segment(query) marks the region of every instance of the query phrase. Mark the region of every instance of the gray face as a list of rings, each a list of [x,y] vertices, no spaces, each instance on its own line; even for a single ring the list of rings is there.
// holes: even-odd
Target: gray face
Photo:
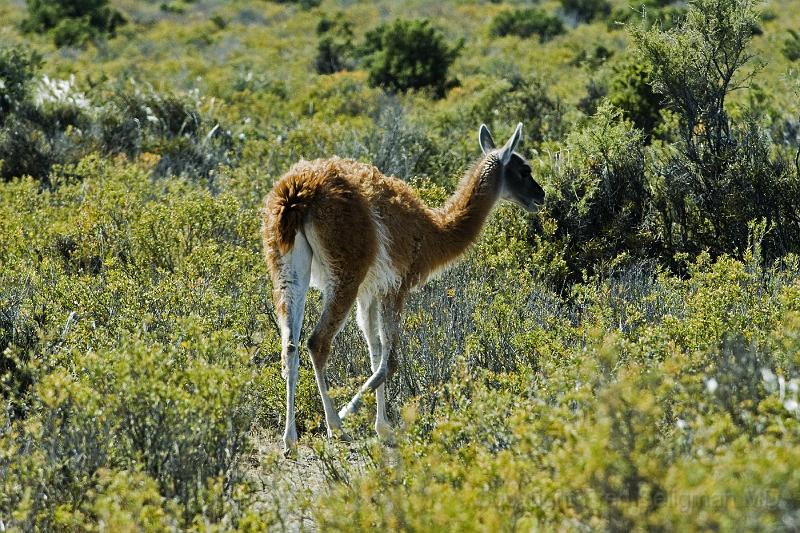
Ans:
[[[513,201],[529,211],[536,211],[539,205],[544,202],[545,194],[541,186],[533,179],[531,166],[524,158],[515,152],[512,154],[511,159],[505,168],[502,194],[504,198]]]

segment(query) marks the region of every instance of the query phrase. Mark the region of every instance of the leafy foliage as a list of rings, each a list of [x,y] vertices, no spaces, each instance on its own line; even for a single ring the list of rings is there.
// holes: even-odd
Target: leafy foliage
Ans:
[[[315,62],[316,71],[320,74],[330,74],[343,70],[351,70],[354,62],[354,51],[352,25],[339,15],[335,20],[324,18],[319,22],[316,30],[319,37]]]
[[[727,111],[726,99],[731,91],[743,85],[751,74],[740,73],[751,57],[747,47],[756,19],[754,4],[748,0],[733,2],[707,0],[691,5],[684,24],[669,30],[636,30],[633,34],[650,69],[654,87],[678,114],[683,150],[669,159],[658,171],[660,179],[656,183],[654,203],[658,211],[662,244],[671,252],[695,253],[702,249],[709,249],[715,254],[744,250],[747,244],[747,225],[749,221],[763,219],[777,230],[768,239],[765,249],[772,255],[793,250],[796,242],[797,218],[791,205],[797,204],[797,181],[781,158],[773,158],[755,123],[732,124]]]
[[[548,214],[557,220],[556,236],[564,242],[572,276],[578,276],[582,271],[608,268],[619,253],[642,254],[646,245],[643,236],[630,228],[639,228],[644,218],[648,193],[644,179],[644,159],[641,134],[622,118],[621,112],[605,101],[584,128],[569,135],[563,157],[553,161]]]
[[[589,22],[597,18],[608,16],[611,12],[611,4],[606,0],[560,0],[562,8],[566,13],[574,17],[581,22]]]
[[[797,61],[800,57],[800,34],[793,30],[789,30],[789,35],[784,42],[782,51],[784,56],[791,61]]]
[[[114,36],[116,29],[127,22],[122,14],[108,5],[108,0],[26,0],[28,8],[28,17],[24,23],[24,30],[41,33],[50,32],[57,46],[82,46],[89,40],[105,34]]]
[[[122,2],[131,29],[108,41],[86,15],[63,17],[64,42],[94,40],[94,47],[53,49],[54,26],[44,38],[19,32],[25,4],[0,2],[7,45],[0,50],[0,506],[0,529],[57,531],[394,530],[798,530],[800,414],[800,242],[797,109],[780,44],[800,19],[787,0],[775,0],[760,18],[750,2],[648,0],[632,8],[622,1],[580,3],[557,12],[570,32],[557,40],[492,38],[493,19],[524,32],[545,21],[541,10],[470,2],[342,2],[327,16],[312,2],[181,2]],[[441,207],[476,156],[475,127],[484,122],[502,139],[518,120],[526,126],[520,149],[548,196],[538,214],[500,204],[467,257],[409,297],[397,373],[387,385],[389,415],[396,430],[393,448],[373,439],[374,398],[346,422],[353,444],[328,443],[312,366],[303,355],[296,401],[301,460],[289,463],[275,453],[285,415],[278,335],[259,235],[259,211],[270,186],[297,160],[337,155],[359,159],[409,182],[431,207]],[[364,342],[353,318],[337,337],[326,375],[336,405],[350,399],[371,369]],[[319,315],[319,293],[310,291],[304,327],[304,341]],[[769,66],[751,69],[753,49],[762,53]],[[401,17],[437,20],[437,28]],[[635,20],[643,3],[648,19]]]
[[[533,35],[538,35],[540,42],[545,42],[565,32],[563,24],[559,18],[537,8],[504,11],[497,15],[491,22],[490,33],[495,36],[515,35],[522,38],[527,38]]]
[[[0,134],[0,160],[6,161],[1,169],[4,179],[20,176],[30,175],[47,184],[50,170],[56,164],[73,164],[94,150],[108,155],[121,154],[132,157],[145,152],[157,153],[161,156],[154,170],[155,175],[192,173],[195,177],[210,179],[219,166],[232,161],[234,144],[230,131],[225,130],[211,117],[204,116],[201,110],[202,101],[198,94],[189,95],[159,94],[148,87],[122,86],[109,91],[99,90],[94,93],[94,101],[76,87],[74,80],[52,80],[46,77],[37,85],[35,98],[29,89],[17,104]]]
[[[347,477],[347,463],[334,463],[341,470],[339,486],[317,510],[317,518],[326,529],[343,530],[389,527],[411,530],[445,527],[517,527],[525,529],[573,527],[628,528],[644,523],[657,528],[699,524],[731,530],[796,523],[793,488],[799,482],[785,463],[772,472],[764,457],[771,454],[795,466],[799,458],[785,442],[797,438],[798,420],[794,402],[797,376],[785,365],[783,343],[795,337],[780,320],[771,322],[787,309],[761,299],[765,285],[745,272],[742,264],[728,260],[717,263],[697,262],[691,281],[637,274],[609,279],[585,293],[592,301],[584,318],[591,333],[579,358],[564,344],[554,346],[546,333],[529,340],[540,349],[540,369],[534,376],[461,370],[457,378],[409,406],[403,414],[407,428],[394,454],[377,448],[370,451],[374,467],[368,476]],[[745,322],[751,317],[768,327],[747,341],[723,334],[734,322],[706,322],[714,316],[722,318],[732,302],[766,304],[759,313],[739,315]],[[621,330],[630,318],[639,323],[626,333]],[[725,471],[723,485],[708,472]],[[603,327],[619,333],[602,335]],[[779,381],[786,387],[781,395]]]
[[[365,64],[369,72],[370,85],[382,87],[391,91],[403,92],[414,89],[431,88],[436,96],[442,97],[451,82],[448,78],[448,70],[461,50],[463,42],[452,47],[446,43],[443,34],[426,20],[399,20],[383,25],[367,33],[365,42],[361,49]]]
[[[608,96],[611,103],[622,111],[625,117],[632,121],[636,127],[640,129],[648,135],[652,134],[661,121],[661,113],[663,96],[653,90],[650,72],[648,66],[635,62],[629,62],[616,67],[610,84]]]
[[[5,119],[10,114],[23,102],[29,97],[34,78],[42,58],[34,52],[23,47],[6,47],[0,48],[0,90],[0,126]]]
[[[731,135],[725,102],[729,93],[742,85],[751,75],[740,72],[752,57],[746,46],[752,36],[751,29],[757,19],[753,1],[747,0],[731,2],[719,0],[705,0],[692,5],[685,20],[677,27],[664,31],[655,27],[647,31],[635,29],[633,34],[642,56],[650,67],[654,88],[661,93],[678,113],[681,121],[681,132],[687,155],[694,160],[700,161],[703,150],[718,157],[730,143]]]

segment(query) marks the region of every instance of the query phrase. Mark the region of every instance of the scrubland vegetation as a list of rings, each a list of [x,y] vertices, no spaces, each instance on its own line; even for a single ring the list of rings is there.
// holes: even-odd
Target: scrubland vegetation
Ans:
[[[800,7],[795,0],[604,1],[265,1],[14,0],[0,4],[0,384],[0,531],[328,530],[798,530],[800,519],[800,194],[798,74]],[[355,443],[328,442],[310,362],[302,358],[297,406],[302,462],[293,464],[278,455],[284,396],[279,341],[259,236],[261,199],[295,160],[337,155],[366,161],[413,184],[429,205],[441,205],[479,152],[475,132],[482,121],[504,139],[518,120],[525,124],[523,150],[548,198],[536,215],[505,205],[494,213],[481,239],[463,261],[413,296],[406,313],[400,369],[387,388],[395,441],[391,447],[373,438],[369,405],[345,424]],[[328,375],[336,402],[347,401],[370,370],[366,346],[351,320],[336,341]],[[318,299],[311,296],[307,324],[318,314]]]

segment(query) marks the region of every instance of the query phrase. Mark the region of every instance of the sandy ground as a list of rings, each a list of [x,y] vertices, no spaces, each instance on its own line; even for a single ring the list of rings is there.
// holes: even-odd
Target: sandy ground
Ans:
[[[296,458],[288,459],[283,457],[281,435],[274,431],[260,430],[253,434],[254,451],[248,462],[247,477],[258,489],[253,508],[273,522],[272,531],[319,531],[313,517],[314,502],[328,490],[330,484],[345,477],[364,472],[367,462],[367,451],[368,441],[355,440],[351,443],[332,442],[320,437],[301,437]]]

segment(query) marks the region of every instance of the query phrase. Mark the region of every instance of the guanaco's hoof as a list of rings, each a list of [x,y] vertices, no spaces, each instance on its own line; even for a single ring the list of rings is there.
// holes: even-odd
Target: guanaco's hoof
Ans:
[[[295,445],[285,447],[283,453],[284,458],[291,460],[297,460],[298,456],[297,444],[293,444]]]
[[[392,445],[394,442],[394,433],[391,426],[386,422],[376,422],[375,427],[376,432],[379,438],[387,444]]]
[[[328,435],[330,439],[335,440],[341,442],[345,442],[347,443],[352,442],[352,438],[344,431],[340,428],[333,428],[329,430]]]

